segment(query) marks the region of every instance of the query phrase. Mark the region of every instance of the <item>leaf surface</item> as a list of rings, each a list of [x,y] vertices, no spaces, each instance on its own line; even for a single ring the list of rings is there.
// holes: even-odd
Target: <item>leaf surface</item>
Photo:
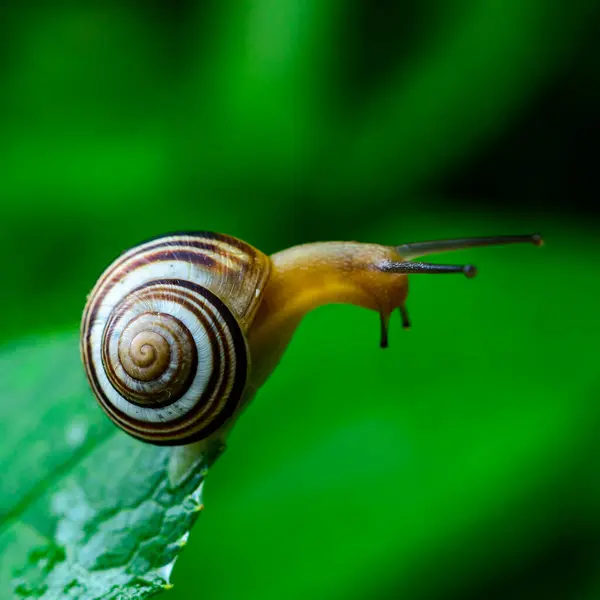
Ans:
[[[0,497],[1,524],[0,535],[0,586],[2,590],[11,589],[15,598],[138,599],[148,597],[167,587],[175,558],[187,539],[188,532],[202,507],[202,489],[207,463],[196,464],[176,486],[169,481],[168,466],[172,449],[149,446],[130,438],[116,429],[96,405],[79,364],[77,335],[52,338],[42,344],[27,344],[9,349],[0,359],[0,380],[4,383],[0,405],[0,435],[3,440],[0,463],[4,475]],[[39,418],[31,419],[31,412],[38,413]]]

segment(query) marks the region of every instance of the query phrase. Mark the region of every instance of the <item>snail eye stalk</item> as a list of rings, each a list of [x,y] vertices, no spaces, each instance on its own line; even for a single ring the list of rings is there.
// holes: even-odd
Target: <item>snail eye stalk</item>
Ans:
[[[403,261],[396,262],[390,261],[380,265],[380,270],[384,272],[402,274],[409,274],[426,273],[433,274],[462,273],[468,278],[473,278],[477,273],[476,268],[472,265],[458,265],[436,264],[419,262]]]
[[[543,238],[538,232],[534,234],[478,237],[419,242],[401,245],[396,247],[398,254],[405,260],[410,260],[430,254],[485,246],[530,243],[537,246],[543,245]]]

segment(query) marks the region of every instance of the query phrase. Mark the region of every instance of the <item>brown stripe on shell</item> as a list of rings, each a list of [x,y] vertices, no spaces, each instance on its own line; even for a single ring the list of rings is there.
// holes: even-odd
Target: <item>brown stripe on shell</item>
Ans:
[[[221,358],[218,345],[214,335],[210,335],[214,329],[220,328],[220,323],[209,321],[202,308],[206,310],[203,305],[199,303],[196,297],[181,290],[172,289],[160,291],[151,289],[160,285],[168,285],[173,288],[173,281],[153,281],[135,290],[140,296],[141,301],[148,302],[159,299],[175,301],[189,310],[203,325],[211,343],[213,357],[219,368],[216,372],[219,372]],[[108,354],[108,345],[105,341],[109,334],[105,329],[103,337],[102,355],[105,371],[114,389],[123,397],[132,403],[144,408],[148,408],[147,404],[135,402],[130,396],[138,397],[136,393],[123,383],[115,385],[116,376],[111,372],[107,365],[111,367]],[[198,365],[196,352],[194,364],[195,368],[190,374],[189,384],[175,397],[171,401],[154,404],[154,408],[164,407],[174,403],[184,395],[191,384],[196,374]],[[212,375],[202,396],[213,397]],[[132,419],[114,407],[114,412],[120,414],[124,420]],[[104,402],[112,407],[107,397],[103,394]],[[125,313],[129,307],[123,306],[121,311]],[[126,395],[122,394],[123,389],[130,392]],[[218,334],[223,335],[223,330],[219,329]],[[227,346],[224,351],[229,352]]]
[[[215,320],[207,324],[206,328],[211,344],[215,361],[215,367],[203,394],[195,406],[194,419],[190,419],[190,413],[157,427],[152,423],[143,423],[149,425],[161,435],[168,435],[170,431],[186,431],[193,427],[195,429],[203,428],[220,413],[227,400],[226,390],[232,378],[227,375],[235,375],[235,368],[232,372],[232,366],[237,366],[237,360],[230,347],[225,343],[226,337],[221,324]],[[220,355],[221,346],[218,341],[223,339],[222,348],[224,356]],[[230,331],[231,338],[235,343],[234,332]],[[218,389],[214,382],[218,377]],[[185,427],[176,427],[180,424],[185,424]],[[221,373],[221,366],[223,362],[223,373]],[[189,294],[190,299],[195,297]]]
[[[138,258],[132,257],[130,261],[116,267],[110,267],[107,271],[105,276],[92,293],[92,300],[84,317],[87,328],[94,320],[97,312],[107,294],[126,276],[138,268],[154,262],[174,262],[178,261],[187,262],[203,268],[216,276],[229,277],[233,276],[235,271],[223,264],[218,264],[210,257],[197,252],[175,251],[162,249],[153,253],[147,254],[145,253]]]
[[[133,248],[123,253],[126,254],[132,250],[138,248],[152,245],[156,243],[181,243],[181,241],[195,240],[206,244],[213,243],[223,243],[239,250],[244,254],[251,254],[258,251],[249,243],[230,235],[221,233],[202,230],[178,231],[160,235],[143,241],[139,243]]]
[[[177,289],[179,283],[168,280],[148,282],[135,290],[141,301],[150,303],[155,300],[175,301],[195,316],[203,325],[210,339],[215,360],[221,361],[218,352],[218,348],[215,344],[215,336],[211,335],[214,329],[219,329],[217,334],[223,336],[223,331],[217,321],[209,321],[202,308],[206,310],[205,305],[199,303],[197,297],[183,290]],[[102,353],[105,369],[108,362],[108,345],[104,340],[110,335],[107,330],[111,326],[109,322],[104,332]],[[175,402],[184,395],[189,385],[170,401],[154,405],[156,408],[167,406]],[[193,381],[197,367],[197,352],[194,363],[195,369],[190,373],[189,384]],[[155,290],[151,288],[161,286],[169,286],[169,289]],[[209,384],[204,393],[210,396],[212,392]],[[122,312],[127,312],[128,306],[122,306]],[[114,388],[120,393],[120,389],[112,383]],[[131,389],[122,384],[123,389]],[[138,405],[146,407],[143,403]],[[190,332],[191,339],[195,342]],[[229,348],[224,348],[227,353]],[[183,328],[187,329],[182,323]]]
[[[201,439],[218,429],[233,413],[239,404],[247,376],[249,359],[245,339],[232,313],[228,311],[227,306],[214,295],[211,302],[215,306],[228,327],[233,345],[232,349],[223,342],[223,349],[226,353],[224,360],[226,368],[221,379],[222,383],[215,395],[215,398],[222,398],[217,405],[218,410],[210,420],[204,419],[194,422],[184,416],[168,424],[186,424],[178,429],[180,444],[182,439],[187,443]],[[170,433],[164,432],[161,428],[158,432],[161,440],[154,438],[152,443],[172,444],[173,440],[165,439]],[[221,340],[225,339],[222,330],[217,332]],[[206,407],[199,412],[200,417],[207,411]],[[220,323],[214,322],[216,329],[221,327]],[[192,288],[193,284],[185,283],[186,287]]]
[[[259,251],[241,240],[220,234],[210,234],[206,232],[198,235],[180,235],[176,236],[170,235],[160,237],[138,245],[120,255],[112,264],[109,270],[105,272],[98,282],[97,287],[102,285],[110,275],[109,271],[118,269],[124,264],[136,257],[159,248],[167,249],[172,248],[178,248],[183,249],[188,247],[211,251],[219,255],[226,256],[234,262],[245,263],[249,262]],[[218,245],[219,240],[233,248],[237,248],[241,253],[233,253],[225,246]]]
[[[119,269],[134,258],[160,248],[165,250],[188,247],[204,249],[223,255],[227,254],[226,250],[210,241],[204,241],[212,239],[207,233],[206,236],[199,237],[171,236],[173,235],[162,236],[140,244],[124,252],[112,262],[110,266],[105,270],[94,286],[94,291],[102,287],[107,280],[115,270]],[[241,262],[241,256],[231,253],[232,260]]]
[[[202,418],[196,413],[189,413],[171,421],[162,423],[142,422],[136,421],[125,415],[120,414],[120,419],[114,419],[123,429],[135,437],[159,445],[170,445],[188,443],[204,438],[217,429],[226,419],[228,414],[233,414],[233,404],[219,405],[219,410],[213,411],[208,418]],[[232,384],[231,371],[224,368],[223,374],[218,370],[214,370],[213,377],[219,377],[219,386],[215,395],[228,395],[230,402],[232,397],[231,391],[235,388],[237,380]],[[203,404],[200,400],[197,405],[199,408]],[[229,405],[232,409],[228,410]]]
[[[82,335],[89,328],[94,319],[90,309],[99,301],[98,296],[104,297],[107,292],[104,288],[110,278],[112,284],[121,280],[124,274],[130,273],[133,268],[146,263],[140,258],[148,252],[161,248],[166,252],[173,252],[173,247],[181,249],[187,246],[214,251],[230,260],[241,268],[238,273],[225,270],[221,263],[216,270],[206,261],[205,269],[215,276],[208,288],[214,293],[222,297],[222,289],[226,289],[229,296],[225,300],[245,329],[252,321],[259,303],[261,294],[270,273],[271,263],[268,257],[247,243],[227,235],[207,232],[200,232],[176,236],[163,236],[134,248],[117,258],[105,271],[96,284],[88,297],[88,302],[82,319]],[[243,261],[240,255],[229,252],[224,252],[222,247],[215,246],[215,241],[224,243],[239,249],[243,254]],[[198,259],[197,264],[202,260]],[[229,281],[229,286],[225,285]]]
[[[120,411],[103,396],[103,407],[109,416],[121,427],[136,437],[153,442],[155,437],[174,439],[181,438],[180,431],[186,429],[178,426],[182,423],[189,423],[197,428],[203,427],[218,415],[220,411],[210,415],[210,419],[201,419],[198,412],[214,404],[214,399],[223,389],[228,373],[225,367],[221,373],[221,358],[218,345],[214,347],[214,340],[211,339],[215,366],[207,384],[207,388],[194,406],[194,410],[168,422],[150,422],[138,420]],[[209,397],[203,400],[204,396]]]
[[[188,288],[211,302],[228,326],[233,344],[233,356],[236,364],[232,366],[231,348],[226,345],[224,333],[219,322],[211,322],[207,330],[218,329],[217,333],[223,341],[224,360],[226,365],[221,375],[220,363],[213,372],[209,381],[218,376],[220,384],[215,392],[209,398],[208,407],[206,401],[198,400],[192,421],[190,413],[168,423],[156,423],[140,422],[122,413],[111,404],[101,391],[93,364],[88,371],[92,385],[98,397],[102,399],[101,405],[113,420],[134,437],[160,445],[171,445],[181,443],[189,443],[205,437],[217,429],[232,415],[240,400],[247,374],[248,358],[245,340],[234,317],[229,311],[226,305],[209,291],[191,282],[176,281],[178,285]],[[207,419],[201,419],[202,415],[214,404],[214,398],[228,396],[216,405],[217,411]],[[219,358],[219,347],[215,337],[210,337],[214,356]],[[174,284],[170,279],[151,284]],[[210,382],[203,396],[211,387]],[[196,299],[190,294],[186,294],[189,298]],[[227,395],[227,386],[232,388]],[[89,341],[86,350],[90,352]],[[178,426],[187,423],[183,428]]]
[[[179,383],[179,389],[175,394],[169,395],[167,399],[163,400],[150,401],[147,393],[130,387],[117,376],[110,361],[108,340],[114,330],[114,323],[119,317],[115,317],[113,321],[109,320],[102,338],[102,355],[103,365],[107,376],[114,389],[122,396],[132,403],[141,407],[160,408],[172,404],[182,397],[190,386],[196,374],[198,363],[197,351],[191,352],[191,362],[188,375]],[[180,328],[185,332],[195,351],[196,346],[192,335],[183,323],[179,321]],[[144,302],[162,298],[157,294],[153,296],[144,296]],[[161,318],[161,313],[154,313],[157,319]],[[178,321],[175,317],[169,314],[169,318]],[[159,395],[166,395],[165,390]],[[188,304],[181,301],[182,306]],[[164,323],[160,326],[167,328]],[[192,313],[191,306],[187,306]]]

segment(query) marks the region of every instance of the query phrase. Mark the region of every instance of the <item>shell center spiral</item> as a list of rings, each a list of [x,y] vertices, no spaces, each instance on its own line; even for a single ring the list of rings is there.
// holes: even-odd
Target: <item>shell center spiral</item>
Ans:
[[[129,330],[136,327],[134,322],[134,327],[129,326],[125,329],[119,343],[119,359],[125,371],[134,379],[141,381],[150,381],[158,378],[166,372],[171,359],[171,350],[168,340],[159,333],[151,330],[136,332],[132,336]]]
[[[105,339],[116,342],[113,347],[110,342],[106,348],[105,362],[107,375],[112,384],[119,393],[130,401],[143,406],[158,406],[167,405],[175,401],[185,393],[195,375],[197,367],[197,350],[195,341],[188,328],[178,318],[163,312],[144,312],[132,318],[125,305],[122,311],[118,311],[105,332]]]

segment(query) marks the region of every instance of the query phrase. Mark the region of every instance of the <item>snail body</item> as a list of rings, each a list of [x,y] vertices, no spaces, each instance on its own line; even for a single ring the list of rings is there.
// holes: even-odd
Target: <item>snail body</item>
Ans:
[[[185,445],[222,435],[276,366],[304,314],[326,303],[350,303],[379,312],[382,348],[387,346],[388,321],[393,310],[399,308],[405,328],[410,324],[405,304],[410,273],[463,273],[471,278],[475,273],[473,267],[412,262],[412,258],[438,251],[486,245],[525,242],[542,244],[539,235],[480,238],[388,246],[350,242],[325,242],[294,247],[269,257],[247,243],[227,235],[207,232],[192,232],[164,236],[148,241],[122,254],[104,272],[88,297],[81,326],[81,353],[89,383],[103,411],[125,432],[143,441],[159,445]]]

